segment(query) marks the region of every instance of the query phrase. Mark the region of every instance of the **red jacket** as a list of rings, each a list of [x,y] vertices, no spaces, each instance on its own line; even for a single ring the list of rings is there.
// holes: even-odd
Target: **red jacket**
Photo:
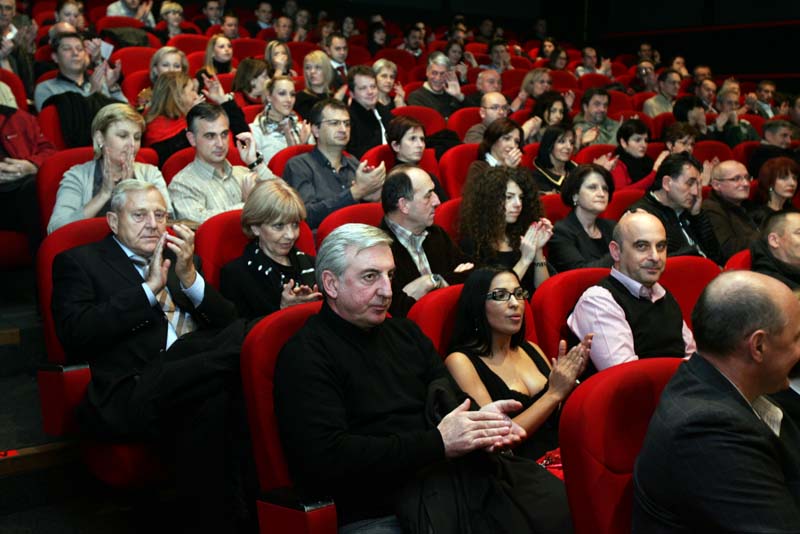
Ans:
[[[56,148],[48,138],[43,134],[35,117],[28,112],[5,106],[0,106],[0,135],[3,148],[11,158],[31,161],[36,167],[41,167],[44,161],[56,153]]]

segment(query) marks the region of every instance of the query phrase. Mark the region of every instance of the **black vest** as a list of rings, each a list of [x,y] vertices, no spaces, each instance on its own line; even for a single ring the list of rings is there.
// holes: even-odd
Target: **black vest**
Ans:
[[[680,357],[685,357],[685,343],[682,335],[683,317],[678,303],[669,292],[662,298],[653,303],[649,299],[634,297],[623,284],[613,277],[609,276],[599,282],[598,285],[608,290],[614,299],[624,311],[626,319],[630,326],[633,335],[634,349],[640,359],[651,357],[671,356]]]

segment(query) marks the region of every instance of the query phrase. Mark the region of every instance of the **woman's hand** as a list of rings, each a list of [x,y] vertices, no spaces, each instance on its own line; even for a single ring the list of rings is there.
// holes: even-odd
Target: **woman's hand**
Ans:
[[[303,120],[298,123],[299,128],[298,135],[298,140],[299,144],[304,144],[308,143],[308,141],[311,135],[311,127],[308,121]]]
[[[201,74],[203,81],[204,88],[202,92],[206,99],[215,104],[222,105],[227,100],[227,96],[217,75],[209,77],[204,74]]]
[[[521,161],[522,156],[522,152],[517,146],[507,152],[505,155],[503,164],[508,167],[514,168],[518,167]]]
[[[463,56],[463,60],[467,63],[468,63],[470,67],[478,67],[478,65],[477,61],[475,57],[472,53],[468,51],[464,51]]]
[[[571,110],[575,100],[576,96],[573,90],[569,90],[562,94],[566,104],[566,108],[563,114],[568,115],[570,110]]]
[[[603,167],[610,172],[614,169],[620,156],[613,156],[613,153],[603,154],[592,162]]]
[[[295,285],[294,279],[290,279],[289,282],[283,285],[283,290],[281,294],[280,308],[283,309],[294,305],[321,300],[323,297],[316,284],[312,287],[305,285]]]
[[[546,244],[552,236],[553,230],[552,223],[547,219],[543,218],[531,224],[526,232],[520,239],[520,246],[521,258],[530,264],[534,261],[537,255]]]
[[[588,362],[593,334],[588,334],[583,341],[571,349],[567,353],[566,346],[566,342],[562,339],[559,344],[558,358],[552,359],[552,370],[549,379],[548,393],[553,394],[559,401],[563,401],[567,396],[576,386],[578,377],[583,373]]]

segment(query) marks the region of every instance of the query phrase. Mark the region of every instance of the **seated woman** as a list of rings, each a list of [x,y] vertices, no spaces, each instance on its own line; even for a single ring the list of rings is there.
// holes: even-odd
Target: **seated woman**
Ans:
[[[537,54],[536,59],[540,59],[542,58],[549,59],[551,54],[557,47],[557,40],[553,37],[545,37],[542,41]]]
[[[534,171],[533,175],[539,190],[542,194],[559,192],[566,175],[577,166],[571,159],[575,149],[575,135],[572,130],[561,126],[551,126],[546,128],[542,136],[537,156],[534,162]]]
[[[169,46],[165,46],[158,49],[151,59],[150,66],[150,81],[154,85],[159,75],[166,72],[179,72],[188,73],[188,61],[185,53],[176,47]],[[137,97],[137,111],[145,110],[150,104],[152,98],[153,86],[141,90]]]
[[[554,70],[568,72],[574,75],[574,74],[566,69],[569,59],[568,55],[563,48],[558,47],[549,55],[548,67],[551,71]]]
[[[367,32],[367,48],[373,57],[377,52],[386,47],[387,32],[384,24],[380,22],[371,22],[368,27]]]
[[[396,164],[404,164],[418,166],[422,160],[426,147],[424,126],[422,122],[412,116],[398,115],[391,120],[386,130],[387,143],[395,154]],[[430,169],[426,169],[434,184],[434,191],[441,202],[448,200],[448,196],[445,192],[437,176],[433,175]],[[387,167],[387,173],[392,169]]]
[[[750,215],[753,220],[760,226],[770,214],[782,211],[797,211],[793,204],[793,200],[798,188],[798,180],[800,176],[800,166],[793,158],[779,157],[768,160],[760,169],[758,179],[758,188]]]
[[[268,74],[268,65],[263,59],[253,58],[246,58],[239,63],[232,84],[232,89],[236,103],[242,108],[249,105],[264,105],[265,88],[266,82],[271,78]]]
[[[125,179],[138,179],[154,184],[162,194],[171,214],[172,208],[166,184],[160,170],[155,166],[134,161],[139,151],[145,127],[144,119],[129,104],[115,103],[103,107],[94,117],[91,127],[94,150],[94,160],[76,165],[66,172],[59,185],[54,209],[47,228],[48,234],[71,222],[104,215],[110,208],[111,193],[117,183]]]
[[[209,39],[205,53],[204,67],[195,74],[198,84],[198,88],[201,92],[205,87],[204,78],[211,78],[218,74],[227,74],[235,71],[232,44],[230,40],[222,34],[216,34]]]
[[[658,167],[653,160],[647,154],[649,130],[646,124],[638,119],[626,119],[618,128],[616,136],[618,145],[614,153],[619,159],[612,172],[615,187],[618,191],[628,187],[645,190],[649,189],[655,178],[655,173]],[[662,154],[659,158],[658,165],[669,154]]]
[[[289,50],[286,44],[280,41],[274,40],[268,43],[265,49],[265,60],[269,66],[268,73],[269,78],[281,75],[295,77],[299,74],[292,68],[292,58]]]
[[[333,69],[327,55],[322,50],[315,50],[306,55],[303,62],[303,68],[305,83],[305,89],[296,95],[295,110],[304,118],[309,117],[312,108],[315,103],[330,96],[330,88],[333,78]],[[340,89],[342,96],[348,85],[345,84]]]
[[[522,129],[514,120],[502,117],[495,120],[486,128],[483,138],[478,147],[478,159],[470,164],[467,173],[467,180],[483,175],[488,168],[501,166],[512,168],[518,167],[521,161],[522,155],[520,148],[521,139],[525,136]]]
[[[257,149],[264,159],[265,163],[269,162],[275,154],[286,147],[299,144],[314,143],[314,139],[311,135],[311,128],[307,121],[299,120],[293,110],[296,98],[294,82],[290,77],[279,76],[273,78],[266,83],[266,104],[264,110],[256,116],[255,120],[250,126]]]
[[[548,451],[558,448],[558,427],[561,404],[575,387],[577,378],[583,372],[589,355],[590,337],[567,352],[565,341],[560,342],[558,355],[552,355],[552,365],[539,347],[525,340],[525,308],[528,295],[513,271],[496,268],[481,268],[472,273],[466,281],[459,300],[449,354],[445,360],[445,364],[460,388],[480,406],[502,399],[515,399],[523,405],[521,409],[508,415],[528,433],[527,439],[515,447],[514,454],[537,459]]]
[[[158,25],[154,33],[165,43],[174,36],[186,33],[193,34],[198,33],[194,28],[183,26],[183,7],[178,3],[170,1],[166,1],[162,3],[160,10],[160,16],[164,24],[164,28],[160,29],[162,25]]]
[[[351,16],[346,16],[342,19],[341,26],[341,33],[349,40],[353,36],[358,35],[361,33],[356,26],[354,18]]]
[[[224,266],[220,274],[220,288],[222,295],[235,304],[240,316],[248,320],[264,316],[290,306],[322,299],[315,282],[314,259],[293,247],[300,234],[300,223],[307,216],[304,204],[297,192],[282,180],[271,180],[258,183],[251,192],[243,208],[241,218],[242,230],[251,241],[245,248],[242,256]]]
[[[541,141],[545,129],[550,126],[561,126],[567,129],[571,128],[571,122],[566,102],[563,95],[555,91],[547,91],[540,96],[536,101],[530,115],[531,120],[527,121],[530,126],[526,137],[523,144],[528,144]]]
[[[470,67],[478,67],[478,64],[471,52],[465,52],[463,42],[456,40],[450,40],[446,45],[443,51],[450,61],[454,69],[458,76],[459,81],[462,85],[468,83],[467,78],[467,72]]]
[[[614,183],[611,174],[602,166],[595,164],[586,164],[579,166],[569,173],[561,188],[561,199],[564,204],[574,208],[567,217],[556,223],[548,248],[549,252],[549,260],[555,269],[560,272],[577,268],[592,267],[611,267],[613,263],[608,247],[616,221],[599,218],[600,214],[605,211],[614,194]]]
[[[376,83],[378,91],[378,101],[377,106],[381,106],[386,110],[390,111],[395,108],[406,106],[405,97],[405,93],[401,84],[397,80],[397,67],[395,63],[387,59],[383,58],[374,62],[372,67],[376,77]],[[390,94],[393,90],[395,94],[394,98]]]
[[[460,217],[461,248],[477,266],[500,265],[514,270],[521,280],[525,289],[531,292],[550,276],[543,249],[552,235],[553,227],[551,222],[544,217],[537,190],[528,170],[523,168],[498,167],[489,169],[481,176],[477,176],[467,181],[463,193]]]

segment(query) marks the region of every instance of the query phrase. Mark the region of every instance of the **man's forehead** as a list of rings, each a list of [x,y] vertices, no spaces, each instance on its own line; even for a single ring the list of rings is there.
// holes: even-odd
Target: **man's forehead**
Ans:
[[[166,210],[166,203],[160,192],[156,189],[146,189],[148,190],[130,191],[126,194],[126,201],[123,208],[130,211],[146,208],[161,208]]]
[[[211,121],[201,119],[197,121],[198,135],[203,135],[209,133],[220,133],[229,129],[229,120],[224,114]]]
[[[349,257],[347,265],[349,269],[359,272],[374,270],[390,270],[394,269],[394,262],[392,253],[390,247],[384,244],[380,244],[358,250],[353,246],[349,247],[346,252]]]
[[[349,115],[348,111],[340,109],[336,109],[332,107],[325,107],[322,112],[322,116],[323,120],[349,120]]]
[[[375,85],[376,81],[373,76],[358,74],[355,77],[355,85],[358,87],[364,87],[372,85]]]
[[[677,178],[687,180],[694,178],[699,178],[700,172],[697,168],[692,165],[687,163],[682,167],[680,175]]]

